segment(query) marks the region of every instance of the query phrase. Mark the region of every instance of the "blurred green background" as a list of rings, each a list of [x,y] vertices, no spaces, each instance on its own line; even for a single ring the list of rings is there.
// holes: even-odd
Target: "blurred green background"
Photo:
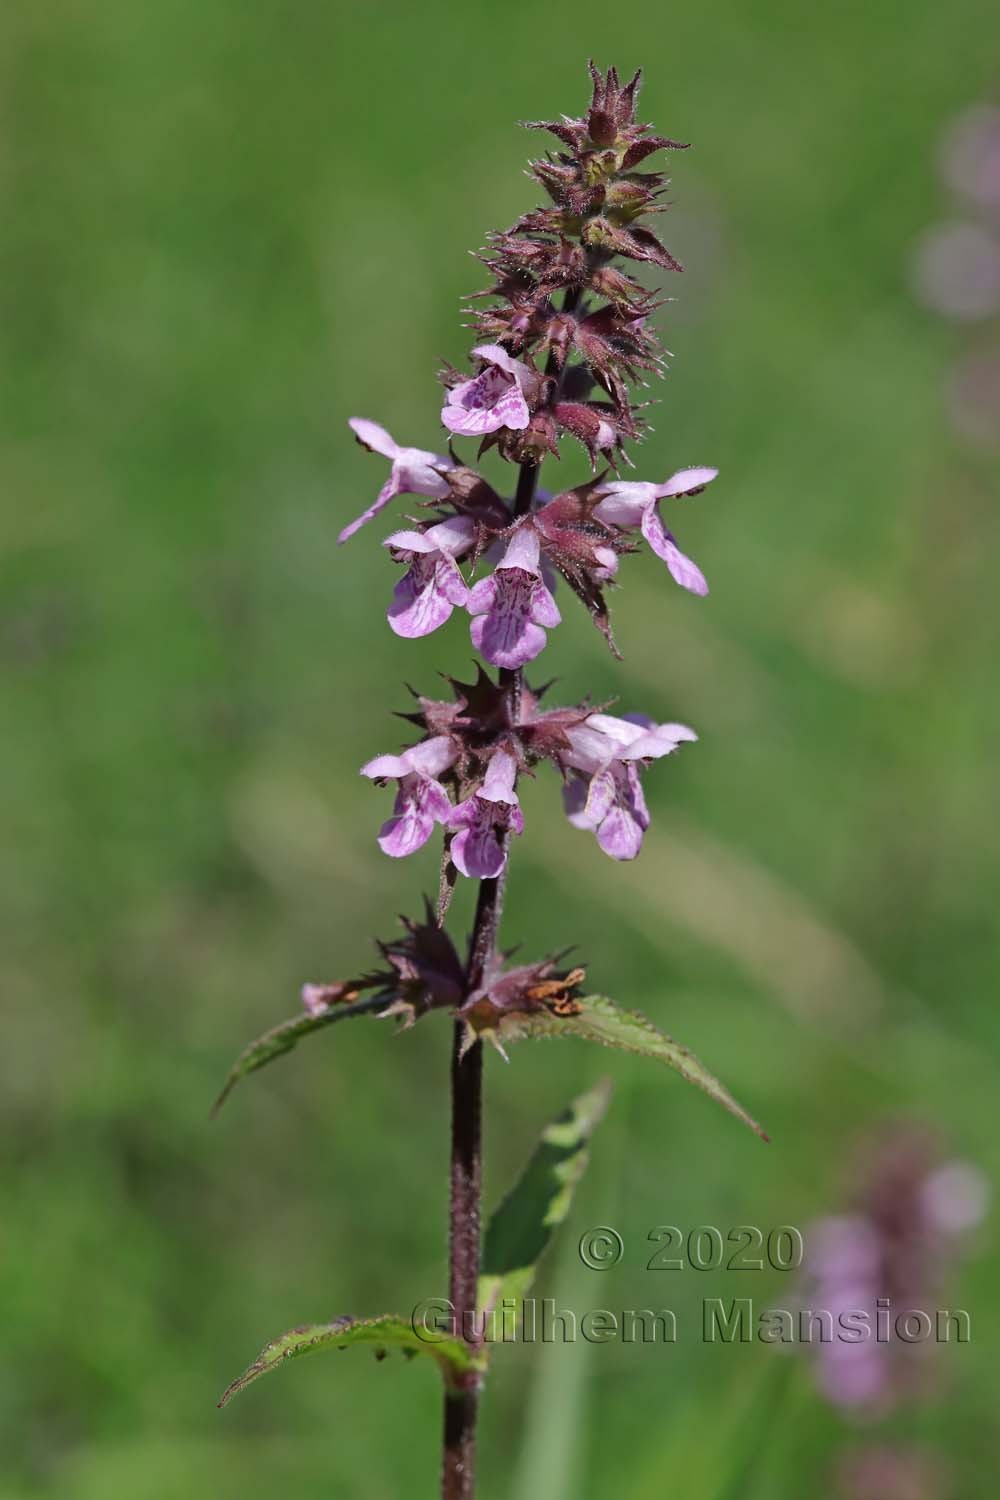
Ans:
[[[206,1109],[243,1042],[296,1009],[300,983],[352,973],[436,881],[436,854],[389,863],[373,842],[388,796],[359,781],[357,766],[399,742],[404,679],[425,687],[471,658],[462,618],[426,642],[397,641],[381,615],[393,578],[375,527],[341,551],[334,538],[383,482],[384,466],[350,440],[348,416],[374,416],[404,442],[439,447],[437,361],[465,359],[459,299],[484,281],[468,252],[537,199],[521,170],[533,143],[515,123],[584,106],[586,56],[648,73],[641,115],[697,148],[677,157],[665,241],[689,265],[661,322],[674,359],[640,475],[709,461],[723,478],[677,518],[679,540],[709,574],[708,601],[682,594],[648,553],[630,563],[614,612],[622,666],[574,607],[544,657],[564,702],[588,692],[697,726],[702,742],[646,778],[654,824],[637,864],[617,867],[564,823],[553,777],[529,787],[503,930],[530,955],[578,942],[596,986],[647,1014],[697,1051],[774,1135],[770,1149],[673,1075],[574,1043],[487,1061],[487,1195],[502,1194],[546,1117],[606,1070],[618,1087],[585,1190],[538,1289],[576,1308],[673,1305],[683,1329],[677,1346],[502,1350],[490,1381],[481,1437],[483,1497],[825,1495],[831,1463],[853,1431],[815,1396],[807,1365],[760,1348],[706,1347],[697,1336],[700,1298],[748,1294],[724,1273],[652,1275],[644,1270],[652,1225],[802,1224],[844,1202],[856,1134],[890,1114],[931,1121],[949,1150],[996,1174],[998,917],[997,465],[949,435],[943,394],[950,362],[967,339],[912,301],[907,268],[912,242],[946,205],[934,153],[947,120],[989,89],[998,48],[992,5],[709,3],[425,5],[44,0],[6,10],[2,29],[2,583],[3,1043],[0,1053],[0,1407],[5,1497],[424,1496],[436,1486],[440,1392],[431,1370],[351,1353],[294,1366],[218,1414],[216,1396],[268,1338],[302,1320],[409,1307],[443,1288],[448,1026],[433,1019],[399,1040],[368,1022],[331,1031],[243,1088],[212,1127]],[[939,1397],[887,1424],[945,1455],[959,1497],[996,1494],[994,1231],[988,1222],[947,1299],[972,1310],[973,1344],[942,1350]],[[615,1272],[586,1272],[573,1246],[588,1223],[617,1225],[627,1254]],[[762,1305],[789,1297],[788,1279],[769,1272],[750,1290]],[[560,477],[576,483],[586,465],[567,451]]]

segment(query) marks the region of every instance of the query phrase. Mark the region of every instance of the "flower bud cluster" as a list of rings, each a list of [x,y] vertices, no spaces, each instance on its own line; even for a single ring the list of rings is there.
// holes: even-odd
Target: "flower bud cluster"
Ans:
[[[559,575],[569,584],[614,649],[604,591],[617,582],[620,558],[645,540],[680,586],[698,595],[708,593],[704,574],[680,549],[660,516],[660,501],[698,494],[717,474],[713,467],[685,467],[661,483],[609,480],[599,461],[616,469],[625,441],[640,437],[642,424],[628,387],[662,368],[663,358],[648,319],[659,304],[651,292],[613,263],[617,259],[681,269],[642,219],[661,211],[667,176],[642,166],[653,153],[682,144],[657,135],[634,117],[640,75],[622,85],[614,68],[603,77],[592,65],[593,97],[583,118],[533,124],[554,134],[561,148],[532,163],[530,171],[552,200],[491,237],[484,259],[494,278],[474,322],[481,339],[472,350],[473,373],[447,368],[441,421],[452,441],[473,437],[522,469],[516,495],[508,501],[454,455],[401,446],[384,428],[364,417],[350,424],[361,445],[389,460],[390,474],[374,503],[340,533],[342,543],[402,493],[420,497],[429,515],[384,538],[391,558],[404,569],[387,614],[392,630],[407,638],[425,636],[442,626],[458,607],[471,615],[471,640],[485,661],[514,670],[539,655],[561,617],[552,586]],[[552,496],[535,490],[538,467],[546,455],[558,456],[565,433],[585,445],[594,471],[592,482]],[[477,581],[471,576],[482,559],[491,570]]]
[[[682,268],[643,220],[664,210],[660,200],[670,179],[661,171],[643,168],[648,158],[664,149],[684,149],[683,143],[655,135],[635,117],[640,73],[623,86],[614,67],[603,77],[591,63],[593,94],[583,118],[531,123],[555,136],[560,148],[531,163],[529,170],[551,202],[520,217],[510,229],[492,235],[483,259],[493,278],[493,286],[478,295],[493,304],[475,315],[477,332],[521,360],[545,358],[542,374],[532,363],[507,372],[520,392],[516,421],[495,422],[496,409],[483,399],[500,385],[503,372],[490,364],[475,382],[457,382],[448,371],[449,403],[466,409],[468,425],[453,429],[479,433],[513,463],[537,463],[545,453],[558,454],[560,437],[566,433],[584,445],[595,468],[603,456],[614,464],[626,441],[639,437],[642,423],[629,397],[628,385],[663,368],[663,352],[648,319],[659,304],[653,293],[612,263],[618,258],[678,272]]]
[[[445,1010],[460,1018],[465,1024],[466,1048],[482,1037],[488,1039],[502,1052],[498,1027],[504,1018],[527,1017],[543,1012],[564,1018],[578,1014],[581,1008],[576,994],[586,975],[584,968],[561,969],[559,955],[531,964],[508,968],[502,955],[493,954],[487,963],[480,984],[469,993],[464,967],[451,939],[427,904],[422,922],[402,917],[403,935],[376,945],[386,965],[353,980],[302,986],[302,1002],[307,1015],[316,1019],[338,1006],[354,1003],[368,990],[381,1019],[395,1017],[405,1031],[431,1010]]]

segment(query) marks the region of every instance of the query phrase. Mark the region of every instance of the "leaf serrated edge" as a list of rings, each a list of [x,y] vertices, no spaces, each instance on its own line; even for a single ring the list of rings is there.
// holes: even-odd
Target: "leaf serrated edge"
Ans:
[[[387,997],[383,994],[359,1001],[351,1005],[333,1006],[326,1012],[316,1016],[304,1015],[293,1017],[271,1028],[246,1046],[232,1066],[221,1090],[211,1108],[210,1117],[216,1116],[238,1082],[244,1077],[293,1050],[304,1036],[340,1021],[385,1008],[388,1002]]]
[[[543,1013],[505,1017],[500,1023],[499,1032],[501,1040],[512,1043],[522,1039],[545,1040],[571,1036],[635,1055],[648,1057],[671,1068],[743,1122],[766,1144],[772,1139],[755,1118],[739,1104],[729,1091],[704,1065],[694,1052],[661,1030],[641,1012],[621,1007],[604,995],[591,995],[580,1000],[581,1012],[577,1016],[558,1017]],[[587,1015],[603,1015],[611,1019],[623,1018],[678,1054],[678,1060],[647,1051],[627,1040],[613,1040],[587,1028]],[[690,1061],[690,1069],[682,1066],[682,1060]]]
[[[257,1357],[224,1391],[217,1404],[220,1409],[260,1377],[273,1371],[288,1361],[330,1348],[341,1351],[355,1344],[373,1344],[375,1358],[384,1358],[390,1347],[397,1347],[405,1358],[414,1358],[423,1353],[429,1355],[438,1365],[446,1384],[453,1388],[463,1388],[470,1377],[476,1380],[485,1369],[485,1356],[477,1354],[461,1340],[451,1337],[435,1342],[421,1341],[412,1323],[394,1314],[385,1314],[360,1320],[346,1315],[327,1324],[307,1324],[293,1329],[266,1344]],[[302,1335],[300,1341],[280,1347],[297,1335]],[[412,1337],[413,1343],[399,1337],[401,1333]]]

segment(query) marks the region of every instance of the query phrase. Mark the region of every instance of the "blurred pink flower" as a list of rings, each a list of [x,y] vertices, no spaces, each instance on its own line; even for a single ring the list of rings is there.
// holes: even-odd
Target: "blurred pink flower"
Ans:
[[[977,1167],[963,1161],[939,1162],[933,1137],[919,1125],[896,1125],[864,1147],[864,1169],[854,1213],[820,1219],[805,1235],[809,1250],[803,1295],[808,1309],[832,1314],[835,1337],[812,1342],[818,1386],[834,1405],[865,1416],[881,1415],[912,1388],[934,1345],[898,1335],[897,1319],[919,1310],[929,1317],[945,1273],[961,1251],[963,1237],[981,1221],[989,1202],[988,1183]],[[867,1335],[856,1339],[841,1336],[845,1327],[857,1329],[860,1314]],[[854,1313],[849,1325],[840,1321]]]
[[[1000,205],[1000,106],[986,103],[978,103],[971,106],[957,118],[946,133],[941,152],[941,170],[946,181],[953,190],[984,208]]]
[[[896,1443],[873,1445],[850,1451],[843,1455],[837,1467],[836,1500],[945,1500],[952,1492],[945,1469],[939,1457],[914,1446]]]
[[[983,447],[995,447],[1000,445],[1000,349],[973,352],[966,356],[952,373],[949,391],[949,412],[953,426],[962,436]]]
[[[1000,310],[1000,242],[984,227],[976,223],[953,221],[931,227],[919,240],[914,253],[912,277],[914,293],[928,307],[941,315],[965,322],[988,318]]]

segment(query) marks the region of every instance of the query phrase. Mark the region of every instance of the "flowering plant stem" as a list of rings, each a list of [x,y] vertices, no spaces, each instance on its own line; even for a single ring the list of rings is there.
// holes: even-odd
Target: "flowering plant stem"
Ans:
[[[455,1020],[453,1031],[451,1066],[451,1147],[449,1215],[449,1295],[458,1331],[473,1332],[477,1307],[481,1252],[482,1123],[483,1043],[477,1042],[463,1053],[466,1030],[463,1020]],[[479,1388],[470,1381],[469,1390],[445,1390],[442,1473],[442,1500],[469,1500],[475,1489],[475,1442]],[[467,971],[467,993],[479,990],[497,945],[509,863],[505,863],[498,877],[480,880]],[[529,512],[538,482],[539,465],[527,463],[520,466],[515,499],[515,515]],[[500,682],[509,699],[512,723],[518,721],[523,669],[500,669]]]
[[[480,1214],[482,1147],[481,1121],[483,1044],[479,1041],[461,1056],[464,1026],[455,1022],[451,1070],[452,1117],[449,1228],[449,1296],[459,1327],[466,1326],[467,1315],[475,1312],[480,1258]],[[467,1388],[455,1390],[445,1387],[442,1477],[442,1500],[466,1500],[475,1493],[475,1440],[479,1385],[471,1380]],[[481,905],[484,887],[499,882],[484,881],[480,889]]]
[[[564,1218],[610,1092],[607,1081],[578,1096],[546,1129],[527,1169],[481,1231],[483,1048],[488,1041],[507,1059],[507,1047],[527,1038],[575,1037],[658,1061],[708,1093],[761,1135],[758,1125],[691,1053],[643,1016],[583,987],[587,969],[560,964],[569,949],[513,966],[498,944],[511,838],[525,832],[518,780],[546,762],[561,776],[565,814],[614,861],[635,859],[650,821],[641,777],[655,763],[698,738],[690,726],[633,712],[620,717],[591,702],[548,707],[544,689],[523,676],[561,622],[556,583],[578,599],[616,655],[606,595],[617,583],[620,562],[644,541],[684,591],[704,596],[708,583],[666,527],[660,504],[698,495],[716,476],[715,468],[685,467],[661,482],[620,480],[618,466],[646,424],[628,386],[662,370],[664,358],[649,322],[657,297],[614,261],[681,269],[642,218],[661,209],[667,175],[640,167],[655,151],[684,148],[635,119],[640,74],[626,82],[591,65],[592,97],[584,117],[533,123],[560,143],[530,167],[552,205],[524,214],[510,230],[491,234],[483,259],[494,280],[477,315],[473,375],[447,366],[441,422],[450,435],[448,455],[402,445],[375,421],[357,416],[349,424],[363,446],[389,460],[390,472],[377,497],[339,536],[345,542],[399,496],[419,497],[416,514],[384,540],[391,559],[403,568],[387,614],[399,638],[426,637],[463,608],[479,662],[469,683],[446,675],[450,697],[434,699],[413,690],[414,711],[400,715],[418,732],[417,742],[367,761],[360,774],[396,796],[377,843],[393,860],[413,855],[441,828],[445,837],[437,910],[402,919],[403,934],[377,943],[380,964],[345,979],[302,987],[303,1013],[261,1035],[236,1060],[222,1092],[332,1023],[362,1015],[394,1017],[404,1031],[434,1011],[453,1016],[448,1327],[425,1323],[427,1308],[299,1326],[271,1342],[222,1396],[223,1405],[263,1374],[312,1351],[369,1345],[380,1359],[393,1350],[435,1361],[445,1382],[442,1487],[444,1500],[473,1500],[479,1389],[498,1340],[494,1317],[516,1314],[555,1226]],[[592,478],[554,496],[537,490],[544,455],[558,456],[561,435],[578,439],[591,458]],[[471,438],[517,470],[515,493],[507,499],[455,452],[454,442]],[[458,876],[477,882],[476,916],[464,962],[444,925]]]

